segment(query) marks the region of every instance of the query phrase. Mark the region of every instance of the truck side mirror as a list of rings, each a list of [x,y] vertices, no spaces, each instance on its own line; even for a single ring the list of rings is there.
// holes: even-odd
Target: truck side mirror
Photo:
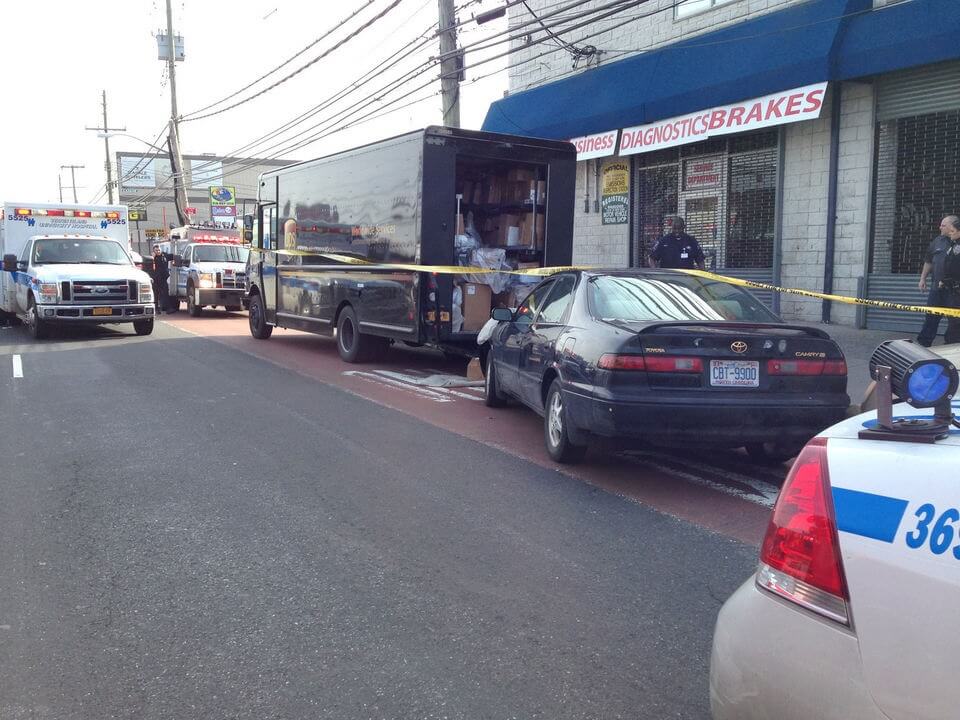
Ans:
[[[18,267],[17,260],[17,256],[13,254],[5,254],[3,257],[3,271],[8,272],[13,272],[17,271]]]
[[[254,225],[254,221],[253,216],[248,214],[243,216],[243,226],[245,230],[252,230]]]

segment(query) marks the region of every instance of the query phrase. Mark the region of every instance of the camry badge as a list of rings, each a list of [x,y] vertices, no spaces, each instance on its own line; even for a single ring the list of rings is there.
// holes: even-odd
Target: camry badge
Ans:
[[[731,343],[730,347],[732,351],[736,353],[741,354],[747,351],[748,347],[747,343],[743,341],[738,341]]]

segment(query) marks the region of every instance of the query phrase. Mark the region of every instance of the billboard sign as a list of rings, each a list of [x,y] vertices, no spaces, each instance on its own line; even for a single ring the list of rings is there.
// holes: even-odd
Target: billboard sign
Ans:
[[[216,218],[221,217],[236,217],[236,188],[232,186],[219,186],[215,185],[208,188],[211,211],[211,217]]]

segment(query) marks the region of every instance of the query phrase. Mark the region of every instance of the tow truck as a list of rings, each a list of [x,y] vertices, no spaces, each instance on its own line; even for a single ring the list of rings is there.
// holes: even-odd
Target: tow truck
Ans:
[[[30,203],[3,203],[0,224],[0,252],[3,258],[3,270],[0,274],[0,315],[7,320],[16,318],[24,322],[32,336],[38,339],[46,338],[54,325],[132,323],[138,336],[151,334],[154,322],[154,299],[149,276],[135,266],[127,250],[128,244],[127,207]]]
[[[201,315],[203,308],[209,306],[223,306],[227,311],[234,312],[246,308],[245,288],[248,248],[239,229],[210,228],[201,226],[185,226],[171,230],[168,243],[170,260],[169,294],[170,298],[170,310],[178,310],[181,302],[185,300],[190,315],[195,317]]]

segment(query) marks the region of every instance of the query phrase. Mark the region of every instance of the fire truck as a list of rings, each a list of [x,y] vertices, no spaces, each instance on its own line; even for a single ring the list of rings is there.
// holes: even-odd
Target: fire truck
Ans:
[[[186,301],[190,316],[201,316],[204,307],[222,306],[228,311],[238,311],[246,307],[245,288],[248,247],[244,244],[242,230],[236,229],[212,228],[192,225],[170,230],[170,240],[164,244],[170,260],[169,294],[170,298],[170,310],[178,310],[181,302]]]

